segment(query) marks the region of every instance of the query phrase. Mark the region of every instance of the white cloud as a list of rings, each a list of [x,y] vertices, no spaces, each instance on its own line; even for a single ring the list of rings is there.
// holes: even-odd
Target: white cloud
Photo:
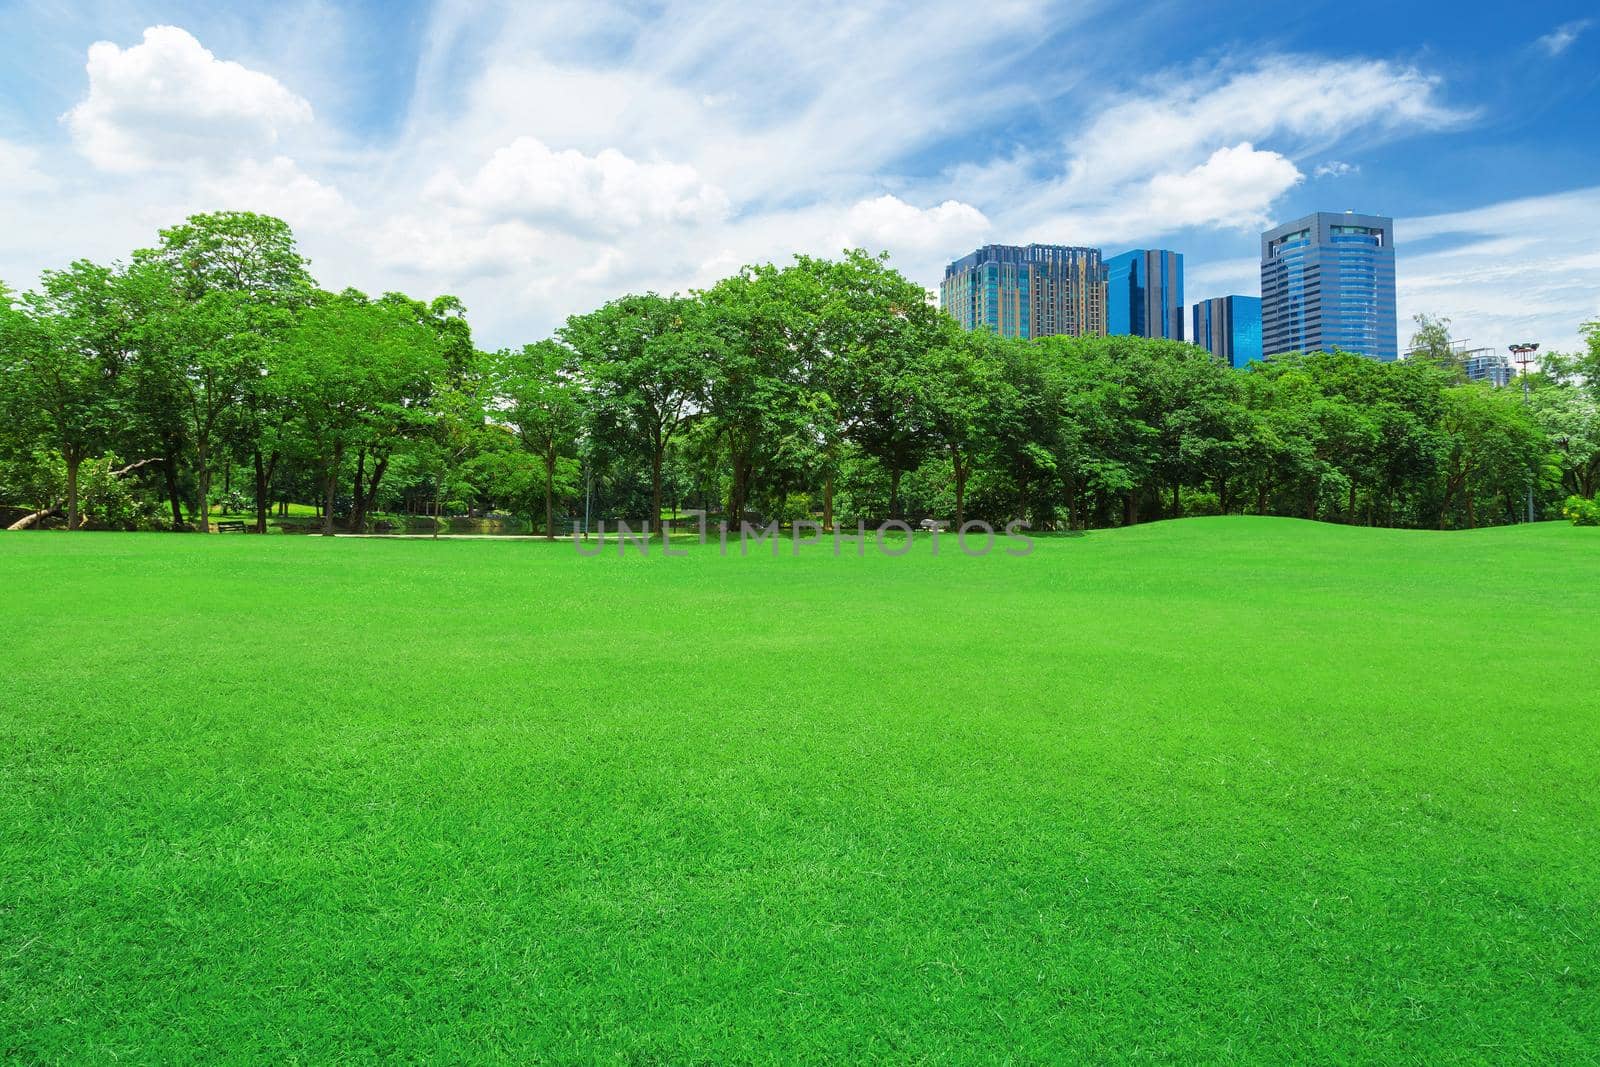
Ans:
[[[965,252],[968,246],[978,242],[992,228],[989,219],[972,205],[949,199],[931,208],[920,209],[891,194],[857,202],[848,212],[843,228],[832,242],[839,247],[864,247],[873,252],[885,250],[908,255]]]
[[[1115,187],[1112,195],[1035,223],[1029,231],[1035,240],[1048,240],[1051,233],[1070,235],[1070,240],[1094,243],[1122,242],[1186,227],[1258,228],[1270,220],[1269,207],[1285,192],[1304,179],[1297,167],[1278,152],[1259,150],[1247,141],[1233,146],[1218,148],[1204,161],[1184,171],[1162,172],[1144,181]]]
[[[1552,57],[1561,56],[1593,23],[1593,19],[1580,19],[1563,24],[1551,32],[1537,39],[1536,44]]]
[[[125,49],[107,40],[93,44],[88,54],[89,95],[64,116],[77,146],[92,163],[104,170],[126,172],[203,163],[232,163],[245,158],[271,154],[284,132],[312,122],[311,104],[268,75],[216,57],[191,34],[175,26],[158,26],[145,30],[142,43]]]
[[[1269,207],[1278,197],[1304,179],[1297,167],[1280,153],[1258,149],[1248,142],[1217,149],[1207,161],[1182,174],[1159,174],[1146,186],[1146,205],[1151,220],[1145,225],[1160,224],[1179,227],[1204,225],[1250,227],[1267,222]]]
[[[1073,137],[1074,154],[1068,174],[1078,182],[1108,182],[1150,172],[1213,150],[1219,144],[1280,138],[1299,151],[1367,129],[1382,131],[1445,127],[1464,121],[1469,115],[1446,107],[1436,99],[1439,79],[1383,61],[1317,59],[1288,56],[1270,59],[1249,70],[1173,82],[1169,74],[1155,80],[1152,91],[1110,104],[1081,136]]]
[[[1260,291],[1260,264],[1256,257],[1198,261],[1186,260],[1185,267],[1186,297],[1191,304],[1216,296],[1231,295],[1258,296]]]
[[[1545,350],[1574,350],[1580,346],[1578,328],[1583,322],[1600,320],[1600,254],[1591,237],[1600,230],[1600,186],[1560,194],[1514,200],[1478,209],[1396,222],[1397,292],[1402,335],[1415,313],[1426,312],[1451,318],[1456,336],[1496,348],[1525,338],[1540,341]]]
[[[56,183],[39,168],[40,153],[35,149],[0,139],[0,188],[15,194],[24,195],[53,191]]]
[[[266,161],[243,160],[233,170],[220,174],[204,174],[197,178],[194,188],[195,197],[207,205],[203,210],[248,210],[280,216],[294,226],[303,228],[340,224],[348,217],[349,207],[338,189],[314,179],[289,158],[278,156]]]
[[[450,217],[405,216],[387,221],[377,229],[372,245],[379,263],[412,274],[456,282],[502,276],[533,268],[549,244],[548,236],[517,220],[476,226]]]
[[[610,147],[591,157],[573,149],[554,150],[533,137],[521,137],[496,151],[474,176],[463,182],[450,170],[440,172],[429,184],[429,193],[488,219],[514,218],[578,232],[619,232],[646,226],[705,223],[721,220],[730,208],[724,191],[704,181],[693,166],[664,162],[641,163]]]
[[[895,265],[922,284],[934,283],[944,262],[986,241],[1140,242],[1158,237],[1219,252],[1187,260],[1192,297],[1255,291],[1254,233],[1298,182],[1356,172],[1346,159],[1378,140],[1457,125],[1470,117],[1444,102],[1439,80],[1419,68],[1382,61],[1289,56],[1215,70],[1167,69],[1107,97],[1096,56],[1115,50],[1095,2],[995,0],[975,22],[966,0],[837,8],[714,0],[663,0],[647,9],[619,0],[554,0],[534,6],[485,0],[430,8],[416,82],[395,92],[393,131],[374,141],[313,115],[300,87],[328,114],[348,114],[363,92],[320,22],[251,52],[273,61],[226,62],[206,49],[244,58],[222,29],[153,27],[133,46],[93,45],[83,101],[64,118],[83,158],[0,141],[0,271],[16,284],[79,253],[107,260],[154,239],[154,229],[194,212],[244,206],[288,218],[326,286],[460,293],[486,346],[530,341],[565,317],[630,290],[674,291],[708,284],[745,263],[860,246],[891,251]],[[1600,281],[1579,235],[1600,229],[1600,194],[1400,223],[1402,305],[1449,315],[1475,340],[1510,331],[1560,344],[1594,308]],[[138,172],[135,180],[113,181],[93,170]]]
[[[1393,136],[1408,130],[1440,128],[1466,121],[1468,114],[1448,108],[1437,99],[1438,80],[1413,69],[1379,61],[1329,60],[1293,56],[1270,58],[1249,69],[1180,78],[1166,72],[1151,81],[1144,94],[1115,97],[1073,138],[1060,177],[1043,185],[1000,220],[1003,229],[1026,229],[1039,238],[1088,243],[1142,239],[1189,227],[1236,228],[1257,226],[1267,219],[1275,200],[1304,179],[1294,160],[1355,136]]]

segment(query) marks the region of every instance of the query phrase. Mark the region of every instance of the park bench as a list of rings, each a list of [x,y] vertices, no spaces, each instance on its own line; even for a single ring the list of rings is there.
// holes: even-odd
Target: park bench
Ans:
[[[224,533],[231,532],[244,533],[247,529],[246,523],[242,521],[222,521],[215,524],[217,533]]]

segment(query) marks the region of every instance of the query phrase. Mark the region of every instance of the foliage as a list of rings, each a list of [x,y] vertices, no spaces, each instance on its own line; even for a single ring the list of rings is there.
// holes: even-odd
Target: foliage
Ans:
[[[76,263],[45,275],[34,293],[0,296],[0,457],[13,498],[37,455],[60,455],[69,469],[111,453],[156,463],[132,490],[170,513],[169,525],[208,528],[211,508],[247,493],[263,533],[273,504],[320,501],[324,531],[366,528],[371,513],[514,512],[553,538],[568,513],[659,525],[668,511],[844,523],[905,515],[1028,521],[1037,529],[1086,529],[1212,512],[1292,515],[1352,524],[1450,528],[1523,521],[1530,492],[1537,513],[1555,515],[1564,496],[1595,497],[1600,475],[1600,323],[1586,326],[1587,352],[1548,355],[1527,396],[1464,383],[1445,319],[1419,315],[1411,358],[1390,365],[1340,352],[1284,355],[1236,372],[1190,344],[1131,337],[1054,337],[1032,342],[962,332],[884,258],[862,251],[749,266],[699,292],[629,294],[564,322],[554,337],[489,353],[476,349],[464,306],[457,297],[320,291],[284,222],[245,211],[193,216],[123,264]]]
[[[1567,498],[1563,505],[1562,513],[1574,526],[1600,526],[1600,502],[1575,495]]]

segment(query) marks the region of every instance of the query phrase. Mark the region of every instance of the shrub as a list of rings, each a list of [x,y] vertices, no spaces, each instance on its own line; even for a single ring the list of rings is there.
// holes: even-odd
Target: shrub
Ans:
[[[1562,514],[1576,526],[1600,526],[1600,503],[1574,494],[1563,503]]]

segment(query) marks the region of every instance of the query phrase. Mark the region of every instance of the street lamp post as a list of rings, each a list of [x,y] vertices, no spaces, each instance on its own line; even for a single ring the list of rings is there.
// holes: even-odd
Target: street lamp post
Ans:
[[[1529,365],[1534,362],[1534,355],[1540,347],[1538,343],[1521,343],[1508,346],[1521,370],[1524,404],[1525,408],[1530,404],[1530,387],[1527,375]],[[1527,510],[1526,521],[1530,523],[1534,522],[1534,488],[1530,480],[1527,497]]]

